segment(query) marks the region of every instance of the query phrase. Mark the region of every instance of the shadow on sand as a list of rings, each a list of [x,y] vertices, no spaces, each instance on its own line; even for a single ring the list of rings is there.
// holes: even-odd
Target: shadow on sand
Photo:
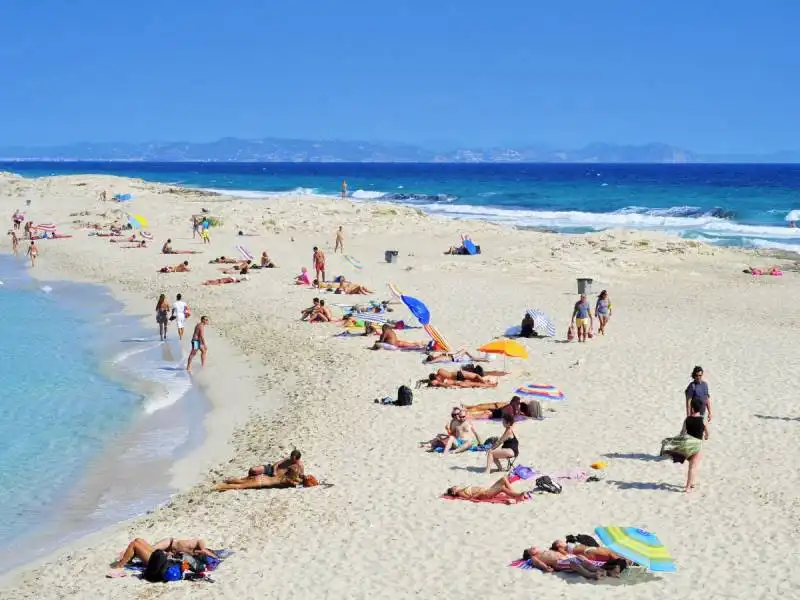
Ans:
[[[635,490],[658,491],[664,491],[683,492],[684,487],[679,485],[665,483],[647,482],[635,482],[612,480],[606,480],[606,483],[613,485],[622,490]]]
[[[800,422],[800,417],[786,417],[766,415],[758,414],[754,414],[755,417],[760,419],[769,420],[791,421],[795,421]]]

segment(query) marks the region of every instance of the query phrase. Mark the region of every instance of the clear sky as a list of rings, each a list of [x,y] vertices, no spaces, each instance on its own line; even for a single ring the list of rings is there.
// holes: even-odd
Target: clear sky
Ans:
[[[664,142],[703,152],[757,152],[800,148],[800,0],[670,0],[574,0],[565,2],[534,0],[300,0],[137,0],[5,0],[0,11],[0,145],[35,145],[87,141],[207,141],[227,136],[361,139],[423,143],[440,140],[462,145],[545,143],[571,148],[595,141],[626,143]]]

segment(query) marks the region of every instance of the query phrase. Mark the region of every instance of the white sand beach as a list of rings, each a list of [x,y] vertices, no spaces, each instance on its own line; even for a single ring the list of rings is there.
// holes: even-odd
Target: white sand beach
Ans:
[[[643,232],[612,231],[573,236],[518,230],[482,222],[440,220],[403,206],[291,195],[262,200],[244,199],[107,176],[63,176],[33,180],[0,173],[0,215],[9,220],[16,207],[37,223],[53,222],[70,239],[42,241],[35,276],[106,284],[133,314],[143,315],[158,332],[153,309],[158,293],[182,294],[194,311],[187,328],[208,314],[209,364],[194,374],[214,406],[206,421],[207,444],[174,468],[179,492],[165,507],[91,536],[3,578],[0,598],[445,598],[576,598],[652,599],[797,597],[796,546],[800,530],[800,404],[797,393],[800,369],[800,276],[790,269],[781,277],[743,275],[744,267],[773,265],[776,259]],[[387,281],[428,304],[434,324],[454,347],[474,350],[519,322],[526,308],[537,307],[557,320],[557,338],[522,340],[530,359],[507,361],[511,372],[495,389],[415,389],[412,407],[383,406],[373,402],[430,373],[418,352],[368,351],[375,338],[337,337],[341,326],[300,322],[298,313],[318,295],[331,303],[390,298]],[[599,482],[565,482],[561,495],[542,494],[513,506],[441,500],[440,495],[451,485],[490,485],[499,475],[484,475],[485,453],[427,454],[418,444],[443,431],[453,405],[509,400],[518,386],[531,383],[551,384],[563,389],[567,401],[545,403],[546,419],[519,423],[520,463],[550,474],[585,468],[599,459],[609,462]],[[631,525],[655,532],[674,557],[678,570],[635,585],[614,585],[508,567],[530,545],[546,546],[567,534],[590,533],[600,525]],[[214,582],[180,582],[158,587],[133,577],[107,579],[108,565],[132,538],[203,537],[211,547],[235,551],[214,574]],[[687,466],[654,459],[662,438],[677,434],[685,417],[683,392],[694,364],[703,365],[715,409],[694,492],[683,494]],[[294,447],[301,449],[307,471],[332,487],[214,492],[213,484],[256,465],[281,459]],[[576,277],[593,277],[595,293],[607,288],[614,306],[608,332],[585,343],[563,343],[576,294]],[[375,295],[343,297],[292,284],[301,267],[310,268],[313,245],[327,252],[329,278],[338,274],[376,290]],[[77,225],[76,220],[106,223],[125,216],[118,210],[146,216],[154,239],[147,249],[123,249]],[[210,258],[237,255],[234,245],[242,244],[257,256],[265,249],[280,268],[255,271],[248,282],[204,287],[202,281],[223,276]],[[193,237],[188,217],[204,208],[224,221],[205,246]],[[479,256],[444,256],[466,231],[483,249]],[[363,263],[359,271],[332,248],[338,226],[345,227],[345,252]],[[134,194],[129,203],[99,202],[100,191]],[[202,251],[186,257],[159,254],[167,237],[175,248]],[[189,259],[190,273],[158,274],[159,268]],[[482,437],[503,433],[499,422],[476,422]],[[402,339],[427,340],[420,329],[399,332]],[[397,264],[384,261],[384,250],[398,250]],[[407,309],[393,304],[397,318],[410,319]]]

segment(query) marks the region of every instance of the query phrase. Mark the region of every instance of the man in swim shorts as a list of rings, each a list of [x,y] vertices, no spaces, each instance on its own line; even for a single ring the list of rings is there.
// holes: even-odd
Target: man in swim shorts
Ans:
[[[585,294],[581,294],[579,301],[575,303],[573,312],[571,325],[575,325],[577,329],[578,342],[584,342],[588,339],[588,334],[593,328],[593,320],[591,312],[591,306]]]
[[[191,351],[188,357],[186,370],[191,373],[191,367],[194,356],[200,351],[201,357],[201,366],[205,366],[206,363],[207,349],[204,333],[205,327],[208,324],[209,320],[207,316],[202,316],[199,323],[196,326],[194,330],[191,342]]]

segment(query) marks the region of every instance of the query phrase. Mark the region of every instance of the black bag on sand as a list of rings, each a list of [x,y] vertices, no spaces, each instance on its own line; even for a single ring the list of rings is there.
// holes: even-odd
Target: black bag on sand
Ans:
[[[547,492],[555,494],[560,494],[562,490],[562,486],[558,482],[553,481],[551,477],[546,475],[540,477],[536,479],[535,483],[536,489]]]
[[[399,387],[398,392],[397,400],[395,404],[398,406],[408,406],[412,405],[413,401],[413,394],[411,389],[407,386],[404,385]]]

